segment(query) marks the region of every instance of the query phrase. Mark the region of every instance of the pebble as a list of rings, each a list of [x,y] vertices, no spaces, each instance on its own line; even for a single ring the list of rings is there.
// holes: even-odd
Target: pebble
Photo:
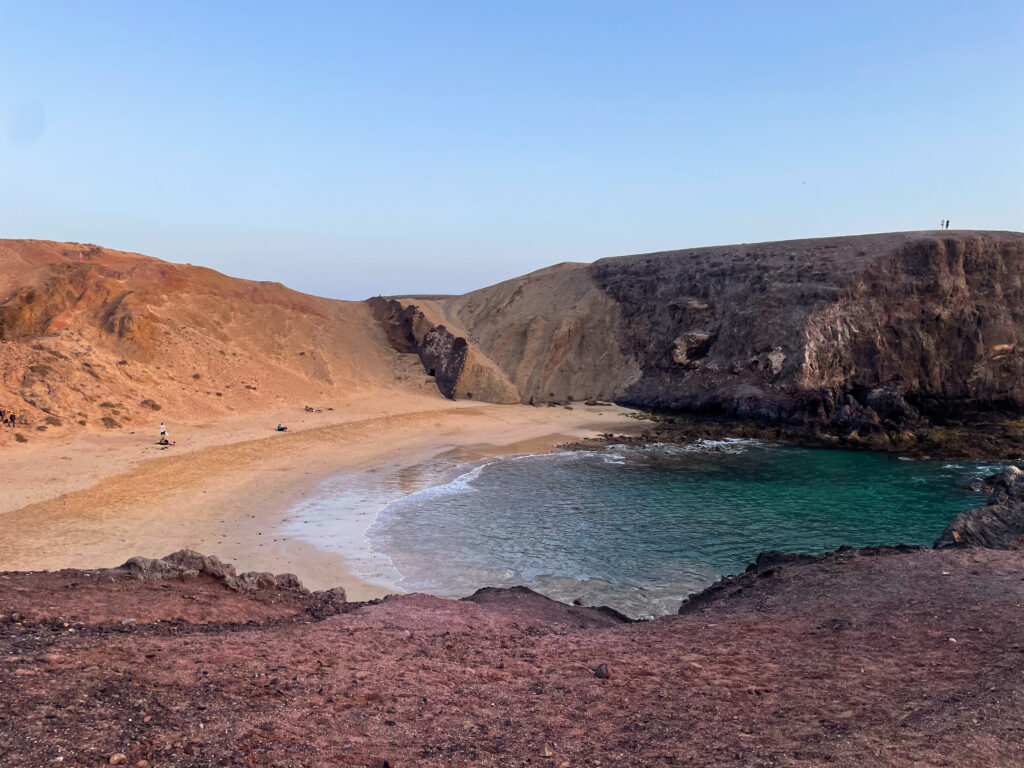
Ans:
[[[120,765],[126,763],[128,758],[124,753],[116,753],[109,758],[109,764],[114,765]]]
[[[603,679],[607,679],[611,676],[607,664],[603,663],[594,669],[594,674],[596,678]]]
[[[60,656],[55,653],[45,653],[41,658],[42,661],[47,664],[56,664],[60,662]]]

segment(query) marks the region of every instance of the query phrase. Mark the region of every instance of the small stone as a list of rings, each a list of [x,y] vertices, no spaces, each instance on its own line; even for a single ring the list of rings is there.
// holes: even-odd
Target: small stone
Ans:
[[[143,768],[148,765],[148,761],[144,759],[141,759],[137,761],[136,766],[139,768]]]
[[[11,621],[16,624],[22,620],[22,616],[19,612],[14,612],[10,614]]]
[[[109,758],[109,764],[114,765],[120,765],[126,763],[128,758],[124,753],[116,753]]]
[[[949,642],[953,643],[957,643],[957,641],[955,638],[951,637],[947,639],[949,639]]]
[[[122,626],[123,625],[127,625],[135,623],[136,620],[133,618],[126,618],[120,622]]]
[[[47,664],[56,664],[60,662],[60,656],[55,653],[45,653],[41,658],[42,661]]]
[[[147,716],[144,717],[143,720],[144,723],[148,723],[152,720],[152,716],[147,715]]]
[[[611,676],[607,664],[603,663],[594,669],[594,674],[596,678],[603,679],[607,679]]]
[[[549,758],[554,756],[554,750],[550,744],[545,743],[542,748],[541,753],[543,757],[547,757]]]

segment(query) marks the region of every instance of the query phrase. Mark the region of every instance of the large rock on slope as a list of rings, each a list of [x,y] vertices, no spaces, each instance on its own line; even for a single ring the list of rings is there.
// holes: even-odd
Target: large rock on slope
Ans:
[[[605,397],[633,406],[796,424],[823,424],[852,429],[897,426],[971,410],[1017,410],[1024,405],[1024,234],[1008,232],[916,232],[738,245],[603,259],[589,265],[560,265],[462,296],[400,303],[414,315],[425,306],[472,349],[503,372],[523,403]]]

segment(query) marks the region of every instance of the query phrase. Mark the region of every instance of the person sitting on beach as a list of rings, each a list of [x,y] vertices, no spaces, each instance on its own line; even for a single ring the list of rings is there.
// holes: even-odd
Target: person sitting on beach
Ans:
[[[280,432],[287,431],[288,428],[279,423],[276,427],[275,430]]]
[[[305,411],[308,412],[314,412],[314,408],[308,405],[307,404],[304,408]]]

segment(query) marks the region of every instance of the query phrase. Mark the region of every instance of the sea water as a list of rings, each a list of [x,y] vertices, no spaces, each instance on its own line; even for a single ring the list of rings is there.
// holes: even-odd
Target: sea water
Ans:
[[[407,494],[392,486],[383,498],[368,485],[353,491],[352,477],[294,514],[290,531],[324,547],[342,550],[356,574],[394,589],[461,598],[482,586],[525,585],[558,600],[610,606],[636,618],[675,611],[682,600],[726,574],[742,571],[762,550],[812,553],[827,552],[842,545],[931,544],[955,514],[985,502],[977,481],[1000,468],[994,464],[900,459],[882,453],[811,449],[745,440],[722,440],[685,445],[614,446],[607,449],[500,458],[464,467],[421,469],[423,489]]]

